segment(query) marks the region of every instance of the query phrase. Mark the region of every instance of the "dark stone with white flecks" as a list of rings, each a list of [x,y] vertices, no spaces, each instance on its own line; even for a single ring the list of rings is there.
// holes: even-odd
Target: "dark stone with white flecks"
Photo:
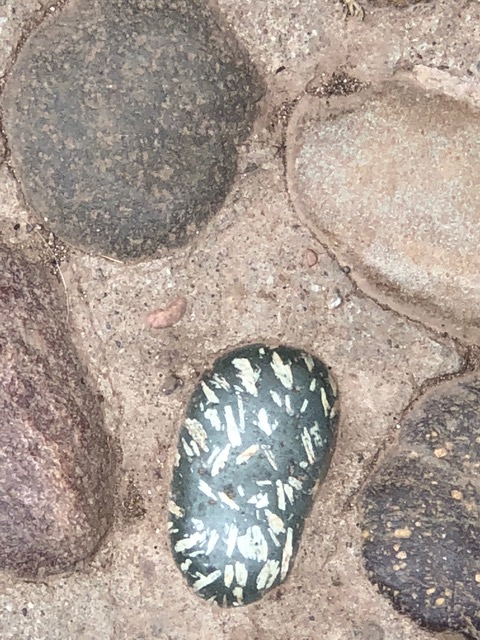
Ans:
[[[480,505],[480,381],[477,375],[443,383],[426,393],[408,413],[402,426],[400,442],[375,473],[364,494],[363,509],[364,560],[369,576],[392,601],[396,608],[430,629],[459,631],[469,638],[480,639],[480,524],[478,516]]]
[[[236,144],[247,136],[255,114],[255,105],[262,93],[258,76],[231,33],[220,27],[206,3],[188,0],[73,0],[39,26],[23,46],[6,87],[3,101],[4,123],[9,142],[12,162],[29,204],[47,226],[74,246],[123,259],[146,258],[162,246],[183,243],[219,208],[236,174]]]
[[[16,249],[0,244],[0,569],[11,571],[23,577],[35,578],[68,569],[96,551],[113,521],[115,458],[111,441],[104,428],[101,407],[96,394],[88,383],[86,373],[72,344],[65,321],[66,310],[43,264],[32,262]]]
[[[267,591],[283,582],[289,573],[300,541],[305,519],[311,509],[314,489],[327,473],[335,442],[337,418],[335,385],[326,367],[312,355],[284,346],[272,349],[258,344],[237,349],[220,358],[202,378],[191,398],[179,439],[178,458],[172,481],[169,528],[175,560],[198,596],[223,606],[248,604],[257,600]]]

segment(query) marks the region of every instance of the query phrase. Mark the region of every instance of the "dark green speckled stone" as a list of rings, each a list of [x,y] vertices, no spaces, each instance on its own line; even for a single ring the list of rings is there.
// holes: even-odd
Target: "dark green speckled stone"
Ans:
[[[172,479],[169,528],[175,560],[195,592],[202,597],[223,606],[248,604],[257,600],[287,577],[300,542],[305,519],[310,511],[315,487],[326,476],[335,442],[337,417],[335,385],[326,367],[312,355],[284,346],[273,349],[260,345],[251,345],[233,351],[219,359],[211,370],[202,377],[191,398],[179,439],[177,464]]]

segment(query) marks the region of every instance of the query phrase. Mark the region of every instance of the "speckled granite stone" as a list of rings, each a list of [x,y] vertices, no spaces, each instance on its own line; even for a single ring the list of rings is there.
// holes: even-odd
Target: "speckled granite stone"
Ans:
[[[0,568],[14,571],[23,576],[34,577],[67,569],[96,550],[111,523],[113,508],[113,476],[114,460],[109,440],[103,428],[101,411],[97,399],[85,380],[85,373],[70,342],[64,321],[66,312],[41,265],[31,263],[4,245],[0,245],[0,551]]]
[[[480,524],[478,516],[480,501],[479,480],[480,458],[480,381],[478,376],[442,383],[424,395],[407,415],[402,426],[400,442],[375,473],[364,495],[363,533],[365,566],[370,577],[392,600],[396,608],[433,630],[460,631],[470,638],[480,639]]]
[[[255,105],[262,93],[255,71],[230,34],[220,28],[203,3],[180,0],[176,2],[145,0],[75,0],[44,22],[23,47],[6,88],[4,100],[5,125],[15,170],[31,208],[63,239],[83,249],[124,259],[139,259],[152,255],[159,246],[181,243],[221,205],[236,172],[236,143],[247,135],[254,116]]]

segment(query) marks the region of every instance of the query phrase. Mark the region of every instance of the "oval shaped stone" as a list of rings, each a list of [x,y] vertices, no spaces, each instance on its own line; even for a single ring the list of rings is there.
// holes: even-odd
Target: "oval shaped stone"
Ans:
[[[202,377],[191,398],[178,442],[178,458],[172,481],[169,528],[175,560],[195,592],[201,597],[224,606],[249,604],[286,579],[297,551],[306,517],[311,509],[315,487],[326,476],[335,442],[337,418],[335,384],[325,365],[312,355],[284,346],[273,349],[259,344],[239,348],[218,359],[211,370]]]
[[[237,157],[236,144],[248,135],[262,90],[258,75],[232,35],[218,26],[216,17],[203,2],[181,0],[174,3],[161,0],[78,0],[68,3],[29,37],[18,57],[3,98],[4,121],[13,164],[27,201],[55,233],[75,246],[122,259],[138,259],[150,256],[160,247],[183,243],[220,207],[235,177]]]
[[[29,259],[26,254],[0,243],[0,406],[0,568],[31,579],[71,569],[76,563],[95,553],[113,521],[116,468],[116,455],[113,441],[105,429],[102,409],[95,391],[88,382],[88,376],[69,334],[65,309],[44,266]]]
[[[480,291],[478,275],[480,268],[479,242],[480,180],[480,118],[477,112],[458,101],[395,84],[388,84],[377,91],[363,91],[357,95],[329,97],[328,101],[305,95],[299,103],[289,124],[287,144],[289,189],[294,205],[343,263],[349,265],[356,282],[364,291],[401,312],[461,339],[478,343],[480,339]]]
[[[468,638],[480,639],[479,585],[480,581],[479,523],[480,495],[479,485],[480,473],[480,376],[476,373],[444,381],[430,389],[413,404],[403,417],[398,441],[371,475],[363,493],[362,506],[363,557],[368,577],[393,604],[395,608],[433,631],[461,632]]]

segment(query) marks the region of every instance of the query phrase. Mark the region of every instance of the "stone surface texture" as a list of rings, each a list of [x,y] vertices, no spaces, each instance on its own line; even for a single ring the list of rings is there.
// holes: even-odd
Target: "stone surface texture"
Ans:
[[[293,206],[284,180],[285,128],[306,87],[331,93],[333,73],[378,89],[398,75],[426,92],[439,93],[474,107],[480,105],[480,4],[469,0],[434,0],[402,8],[365,1],[366,20],[344,19],[342,3],[331,0],[217,0],[212,8],[231,28],[269,88],[252,136],[239,147],[238,172],[223,206],[192,242],[131,267],[71,250],[60,260],[69,302],[72,336],[102,394],[107,431],[118,438],[124,455],[116,523],[92,560],[70,575],[53,575],[41,581],[28,582],[0,573],[0,636],[6,640],[78,638],[84,640],[249,640],[433,640],[461,640],[457,632],[433,634],[396,610],[368,578],[363,561],[359,497],[381,456],[396,440],[403,413],[427,385],[434,388],[440,379],[475,366],[475,348],[409,319],[399,300],[396,312],[376,302],[356,285],[354,268],[335,258],[335,249],[322,244]],[[288,344],[319,356],[331,369],[339,385],[341,417],[336,448],[329,473],[313,503],[292,572],[285,583],[254,604],[234,610],[215,608],[195,596],[186,586],[172,558],[167,529],[168,493],[174,466],[177,441],[186,405],[202,372],[224,351],[252,342]],[[5,243],[51,265],[52,256],[16,188],[7,146],[6,160],[0,168],[0,233]],[[40,3],[6,0],[1,6],[0,78],[9,73],[34,16],[43,15]],[[174,326],[153,330],[146,325],[150,312],[163,308],[180,295],[187,299],[186,313]]]
[[[208,9],[200,3],[141,0],[95,0],[91,2],[75,1],[46,21],[32,35],[22,49],[8,81],[3,101],[4,121],[15,171],[31,209],[66,241],[85,250],[125,259],[139,259],[153,254],[161,246],[181,243],[220,206],[233,180],[236,167],[236,145],[248,132],[261,91],[258,77],[231,35],[219,28]]]
[[[420,399],[402,421],[400,441],[373,476],[365,492],[362,523],[364,538],[364,553],[366,568],[371,578],[393,601],[396,607],[430,628],[438,630],[450,629],[462,631],[469,637],[480,639],[480,616],[478,610],[478,594],[480,581],[479,528],[478,516],[480,497],[478,483],[480,464],[480,381],[476,375],[440,384]]]
[[[178,458],[172,480],[168,527],[176,563],[195,593],[210,602],[223,606],[242,606],[256,601],[286,580],[293,566],[306,520],[311,510],[315,490],[327,474],[334,449],[338,416],[335,382],[322,362],[310,354],[282,345],[272,349],[265,345],[245,345],[225,354],[202,377],[190,399],[178,442]]]
[[[480,259],[477,249],[480,239],[480,190],[475,187],[480,181],[480,113],[461,105],[456,101],[394,84],[373,95],[368,91],[345,97],[318,99],[308,96],[299,105],[289,125],[289,188],[296,206],[338,257],[352,267],[354,278],[361,287],[392,306],[407,305],[409,314],[428,321],[439,330],[449,329],[460,337],[475,341],[480,340]]]
[[[2,425],[0,431],[0,567],[30,577],[66,570],[95,551],[112,522],[114,470],[112,450],[105,430],[98,400],[88,386],[83,369],[71,345],[64,321],[65,312],[44,269],[24,259],[20,253],[2,245],[0,249],[1,272],[0,289],[0,401]]]

